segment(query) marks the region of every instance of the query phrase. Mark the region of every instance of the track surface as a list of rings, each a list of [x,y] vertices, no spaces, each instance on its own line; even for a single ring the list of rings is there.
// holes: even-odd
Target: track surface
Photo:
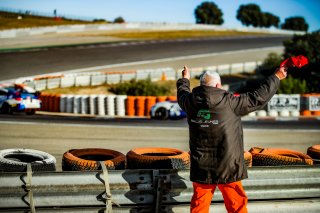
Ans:
[[[131,149],[139,147],[170,147],[185,150],[189,150],[188,145],[188,128],[186,120],[164,121],[157,121],[145,119],[116,119],[94,118],[80,118],[40,115],[28,116],[17,114],[12,116],[6,115],[0,115],[0,149],[17,148],[25,148],[41,150],[49,153],[55,156],[57,160],[57,167],[61,172],[61,162],[63,153],[69,149],[90,148],[104,148],[116,150],[125,154]],[[260,121],[252,122],[244,121],[244,145],[245,150],[249,150],[252,146],[275,148],[283,148],[306,152],[308,147],[319,143],[320,133],[320,122],[316,120],[311,121]]]
[[[0,63],[1,71],[0,80],[6,80],[15,78],[62,71],[74,69],[123,63],[145,60],[150,60],[183,56],[230,51],[269,47],[282,46],[283,40],[288,39],[288,36],[248,36],[244,37],[237,37],[194,39],[176,40],[149,41],[141,42],[133,42],[114,44],[107,44],[72,47],[65,47],[34,50],[30,51],[6,53],[0,53]]]

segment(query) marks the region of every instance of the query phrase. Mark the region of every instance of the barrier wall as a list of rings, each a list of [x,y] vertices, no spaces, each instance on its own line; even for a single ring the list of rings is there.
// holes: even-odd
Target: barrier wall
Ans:
[[[139,117],[150,116],[150,111],[153,105],[159,102],[168,101],[176,101],[176,96],[137,96],[115,95],[103,95],[99,94],[87,95],[54,95],[42,93],[40,97],[42,101],[42,111],[56,112],[80,114],[86,114],[102,116],[137,116]],[[311,116],[320,116],[320,94],[309,94],[305,95],[293,94],[292,95],[276,94],[269,102],[265,109],[256,111],[248,114],[248,117],[288,117]]]
[[[78,86],[96,86],[106,84],[116,84],[132,80],[142,80],[149,79],[153,81],[166,80],[176,80],[181,77],[181,70],[176,70],[172,68],[168,67],[167,68],[147,69],[139,69],[134,71],[120,72],[88,72],[84,73],[82,72],[78,73],[70,74],[47,76],[38,76],[27,80],[21,79],[17,79],[16,81],[27,85],[39,91],[47,89],[64,88]],[[257,61],[255,62],[249,62],[229,64],[224,64],[216,66],[205,67],[191,68],[190,71],[191,77],[195,77],[199,76],[206,70],[217,71],[221,75],[232,74],[246,72],[251,72],[255,70],[257,66],[258,66],[263,62]]]

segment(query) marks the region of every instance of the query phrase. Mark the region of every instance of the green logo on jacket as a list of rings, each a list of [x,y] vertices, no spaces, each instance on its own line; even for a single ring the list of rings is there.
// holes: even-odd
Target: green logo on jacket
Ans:
[[[209,110],[202,109],[198,111],[197,116],[198,117],[202,118],[206,120],[210,120],[211,119],[211,115]]]

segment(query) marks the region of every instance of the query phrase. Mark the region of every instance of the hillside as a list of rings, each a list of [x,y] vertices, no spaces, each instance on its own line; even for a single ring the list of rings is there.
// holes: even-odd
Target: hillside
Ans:
[[[16,13],[10,12],[0,11],[0,30],[12,29],[19,28],[42,27],[46,26],[67,25],[81,24],[100,23],[107,23],[104,21],[96,22],[92,21],[88,21],[76,20],[68,19],[61,17],[50,17],[38,16],[29,14],[21,13]]]

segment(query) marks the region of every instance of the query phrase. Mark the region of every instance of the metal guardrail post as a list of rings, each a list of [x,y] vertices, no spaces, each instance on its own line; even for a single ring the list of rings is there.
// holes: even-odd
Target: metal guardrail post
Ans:
[[[29,203],[30,209],[32,213],[35,213],[35,205],[33,197],[32,184],[32,168],[30,163],[28,163],[27,166],[27,178],[25,188],[28,194],[29,199]]]

